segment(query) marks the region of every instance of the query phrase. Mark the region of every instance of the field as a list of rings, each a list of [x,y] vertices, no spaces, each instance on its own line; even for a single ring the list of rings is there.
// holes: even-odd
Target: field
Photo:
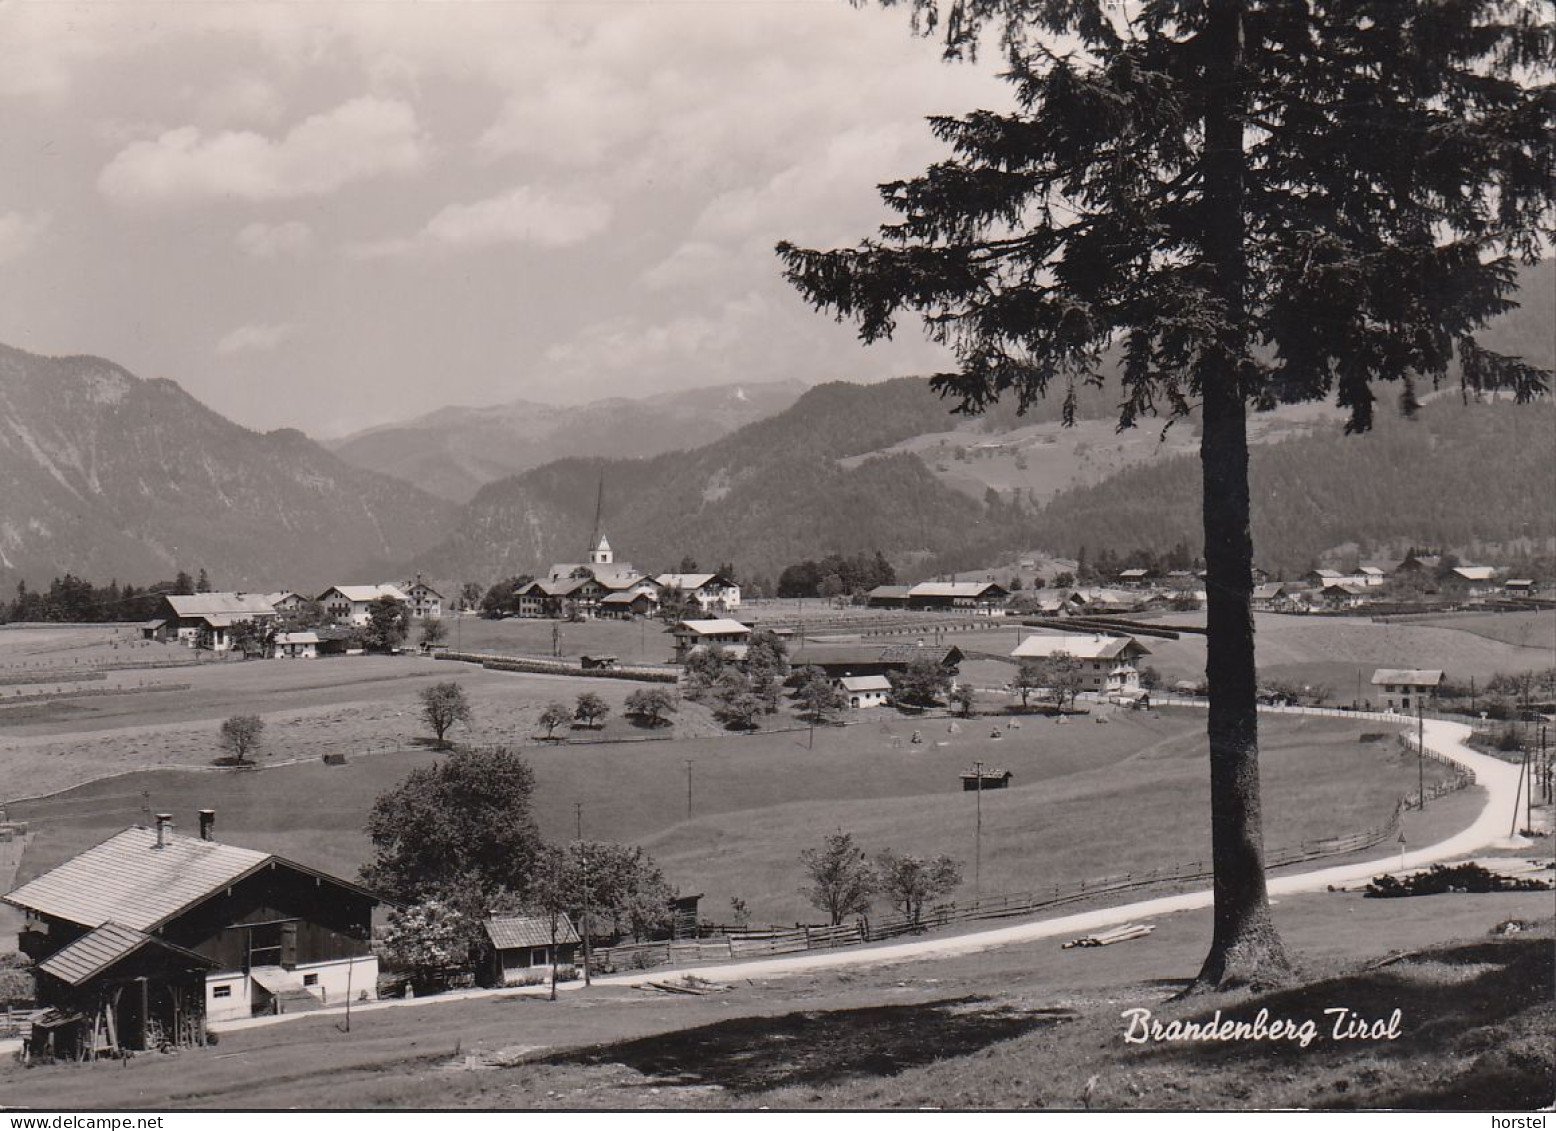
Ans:
[[[1261,678],[1330,689],[1329,702],[1347,705],[1372,698],[1371,677],[1377,667],[1441,668],[1451,683],[1467,684],[1472,677],[1482,686],[1492,675],[1556,667],[1556,614],[1508,614],[1506,619],[1495,615],[1434,623],[1376,623],[1364,618],[1317,617],[1255,613],[1257,660]],[[1205,673],[1205,639],[1199,635],[1185,634],[1176,641],[1141,637],[1151,654],[1141,662],[1159,670],[1168,686],[1180,680],[1200,681]],[[968,650],[1004,657],[1019,643],[1015,627],[981,633],[949,635],[946,640]],[[976,660],[963,669],[979,688],[998,688],[1008,681],[1013,668],[997,661]],[[1203,614],[1166,614],[1149,618],[1169,630],[1176,624],[1203,625]]]
[[[347,1033],[332,1016],[226,1033],[217,1047],[87,1068],[0,1066],[0,1088],[10,1106],[57,1109],[64,1089],[80,1109],[335,1108],[766,1110],[1082,1108],[1107,1109],[1398,1108],[1424,1110],[1528,1110],[1548,1103],[1553,1089],[1551,912],[1548,894],[1464,895],[1382,901],[1335,892],[1283,900],[1274,908],[1275,924],[1304,969],[1303,983],[1285,991],[1172,1004],[1163,1000],[1195,972],[1211,932],[1208,910],[1163,917],[1149,939],[1101,949],[1064,950],[1053,940],[932,961],[748,980],[707,996],[660,995],[600,983],[555,1001],[512,995],[357,1013]],[[1143,1045],[1125,1043],[1122,1009],[1145,1007],[1164,1020],[1222,1010],[1241,1019],[1264,1007],[1275,1017],[1317,1018],[1337,1004],[1382,1017],[1401,1007],[1403,1036],[1396,1042],[1341,1042],[1321,1037],[1307,1050],[1277,1043]],[[1487,930],[1510,917],[1539,922],[1541,929],[1494,941]],[[1376,967],[1389,951],[1408,953],[1405,962]]]
[[[972,892],[975,796],[962,792],[958,773],[976,760],[1014,772],[1013,788],[983,794],[983,891],[1020,891],[1122,871],[1205,859],[1208,810],[1201,713],[1181,709],[1160,714],[1116,712],[1105,725],[1082,718],[1060,723],[1034,716],[996,740],[985,721],[883,719],[862,725],[817,730],[811,750],[804,730],[659,742],[532,748],[526,751],[537,776],[535,811],[545,837],[564,839],[574,835],[575,803],[582,803],[585,836],[645,845],[683,892],[704,892],[704,915],[724,919],[735,895],[763,922],[812,921],[816,913],[800,896],[799,852],[836,827],[849,828],[865,846],[925,854],[949,853],[967,865],[963,893]],[[22,878],[30,877],[153,811],[168,810],[187,829],[197,808],[216,808],[222,840],[273,850],[342,874],[352,875],[369,850],[360,830],[373,798],[437,754],[419,750],[353,758],[345,767],[306,763],[254,772],[154,772],[109,779],[40,802],[11,805],[11,815],[35,822]],[[1266,837],[1272,847],[1356,831],[1386,819],[1397,797],[1415,785],[1416,765],[1391,743],[1359,743],[1355,724],[1282,717],[1264,727]],[[692,815],[686,812],[689,759]],[[915,728],[926,737],[922,745],[909,742]]]

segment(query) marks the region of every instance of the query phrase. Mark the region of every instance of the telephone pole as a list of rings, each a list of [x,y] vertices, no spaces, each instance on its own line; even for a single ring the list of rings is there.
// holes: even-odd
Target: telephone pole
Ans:
[[[1418,809],[1424,810],[1425,804],[1424,775],[1424,718],[1422,701],[1418,693],[1417,700],[1418,722]]]
[[[981,800],[984,762],[980,760],[974,763],[977,776],[975,795],[975,900],[981,899]]]
[[[685,759],[686,775],[686,816],[689,821],[692,816],[693,778],[693,759]]]

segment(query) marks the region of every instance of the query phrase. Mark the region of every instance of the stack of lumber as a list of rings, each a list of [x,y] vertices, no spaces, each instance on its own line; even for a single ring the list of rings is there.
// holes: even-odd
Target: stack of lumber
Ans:
[[[1155,929],[1154,925],[1126,924],[1109,930],[1080,937],[1062,944],[1063,949],[1078,947],[1100,947],[1147,936]]]

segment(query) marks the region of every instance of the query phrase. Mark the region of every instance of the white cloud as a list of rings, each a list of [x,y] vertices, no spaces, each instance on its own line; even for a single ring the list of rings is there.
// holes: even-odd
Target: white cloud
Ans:
[[[284,99],[274,84],[254,74],[236,74],[225,77],[215,88],[194,88],[185,92],[186,99],[195,102],[201,119],[213,125],[229,125],[237,123],[274,124],[280,120],[284,111]]]
[[[0,213],[0,262],[7,262],[17,259],[26,254],[37,244],[51,223],[51,215],[46,212],[39,212],[28,215],[15,211]]]
[[[476,202],[447,205],[429,220],[423,229],[411,237],[386,240],[357,246],[356,254],[368,258],[444,250],[461,250],[503,244],[527,244],[552,250],[580,243],[605,230],[612,218],[612,209],[606,202],[581,195],[562,199],[526,185],[506,193]]]
[[[264,352],[273,350],[294,335],[298,328],[295,324],[249,324],[236,328],[217,342],[214,350],[218,355],[227,356],[244,352]]]
[[[639,278],[639,283],[652,290],[670,290],[708,282],[729,269],[731,265],[731,253],[713,243],[695,240],[683,244],[668,256],[642,273]]]
[[[428,144],[409,105],[397,100],[369,96],[353,99],[327,112],[308,117],[277,141],[252,131],[223,131],[207,135],[192,125],[167,131],[153,141],[135,142],[119,152],[102,171],[97,186],[109,198],[121,203],[150,204],[230,198],[254,201],[328,195],[350,182],[417,171],[427,160]]]
[[[305,256],[312,250],[315,242],[313,230],[308,224],[300,221],[288,221],[277,224],[254,222],[247,225],[237,233],[236,243],[244,253],[255,259],[272,260]]]

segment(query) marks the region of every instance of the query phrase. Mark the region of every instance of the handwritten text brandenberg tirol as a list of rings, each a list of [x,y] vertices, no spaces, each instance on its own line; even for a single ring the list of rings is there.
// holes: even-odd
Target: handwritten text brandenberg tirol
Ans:
[[[1396,1008],[1387,1019],[1369,1019],[1346,1007],[1324,1009],[1325,1020],[1274,1018],[1263,1008],[1250,1020],[1223,1019],[1220,1009],[1205,1020],[1155,1020],[1150,1009],[1134,1008],[1121,1012],[1126,1024],[1124,1036],[1125,1043],[1186,1042],[1291,1042],[1305,1049],[1323,1032],[1332,1041],[1392,1041],[1401,1038],[1402,1012]]]

